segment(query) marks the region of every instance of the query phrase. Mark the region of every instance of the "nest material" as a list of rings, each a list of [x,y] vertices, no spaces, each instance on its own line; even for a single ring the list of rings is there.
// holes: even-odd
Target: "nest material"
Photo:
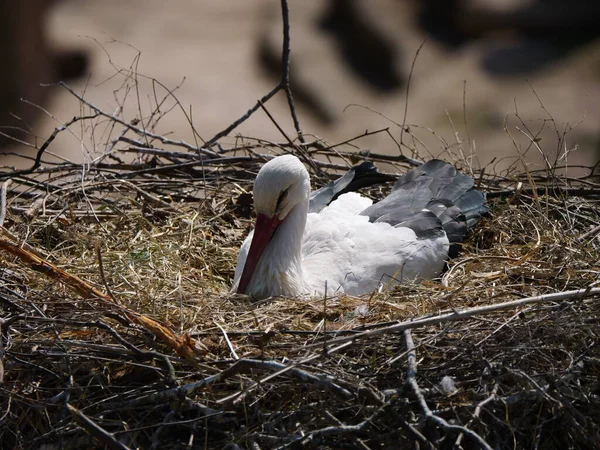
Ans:
[[[3,448],[121,446],[145,448],[221,448],[229,444],[241,448],[405,448],[415,445],[444,448],[490,446],[494,448],[597,448],[600,442],[600,375],[598,278],[600,247],[593,226],[600,221],[598,187],[584,188],[582,182],[556,179],[512,192],[497,177],[482,175],[481,186],[490,191],[492,210],[439,281],[388,288],[365,298],[338,296],[313,300],[272,299],[258,303],[227,295],[238,248],[250,225],[248,190],[258,164],[252,157],[243,165],[235,160],[199,179],[174,171],[169,178],[112,176],[101,172],[81,183],[63,167],[44,195],[33,177],[25,179],[33,188],[9,190],[0,257],[3,378],[0,393],[3,414],[0,438]],[[148,322],[172,332],[171,343]],[[579,188],[578,197],[567,193]]]
[[[161,102],[143,124],[104,112],[76,94],[87,114],[61,127],[40,147],[30,169],[0,172],[1,191],[0,282],[0,448],[365,448],[600,448],[600,290],[598,285],[600,253],[600,186],[592,168],[578,179],[563,177],[553,164],[541,171],[474,171],[463,157],[457,159],[490,197],[491,213],[477,228],[439,280],[391,287],[361,298],[334,295],[320,299],[271,299],[259,302],[228,294],[237,251],[251,224],[251,183],[260,165],[273,154],[290,150],[307,162],[318,186],[361,157],[347,146],[360,144],[361,135],[333,147],[321,141],[274,143],[243,137],[234,145],[196,146],[155,134],[153,127],[166,107]],[[45,161],[45,152],[59,133],[80,122],[91,147],[101,151],[84,164]],[[386,163],[389,172],[402,172],[417,157],[370,155],[372,160]],[[368,194],[379,198],[387,188],[376,188]]]

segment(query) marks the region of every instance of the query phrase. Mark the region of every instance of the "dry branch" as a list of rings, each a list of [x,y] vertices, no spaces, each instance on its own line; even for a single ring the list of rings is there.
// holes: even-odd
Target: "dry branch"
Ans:
[[[469,319],[476,316],[520,307],[532,304],[551,302],[558,302],[566,300],[581,300],[589,296],[595,296],[600,295],[600,288],[589,288],[572,291],[560,292],[536,296],[502,303],[489,305],[461,310],[455,310],[449,313],[425,317],[419,317],[413,320],[402,322],[376,329],[357,333],[350,336],[339,337],[328,340],[328,344],[337,345],[344,342],[367,338],[379,335],[397,332],[439,324],[452,321],[457,321]],[[317,347],[322,344],[313,344],[308,347]],[[333,351],[329,348],[328,352]]]
[[[109,433],[86,416],[79,410],[71,405],[67,404],[67,409],[76,423],[87,431],[92,436],[108,448],[114,450],[129,450],[129,448],[117,440],[113,435]]]
[[[116,305],[118,310],[122,311],[129,320],[144,327],[181,356],[194,361],[196,354],[196,346],[194,340],[187,335],[178,336],[167,327],[148,317],[116,304],[110,296],[104,294],[80,278],[69,273],[37,255],[12,243],[4,238],[0,237],[0,249],[17,257],[30,268],[51,278],[56,279],[75,290],[83,299],[91,299],[99,301],[105,305]]]
[[[407,329],[404,333],[407,349],[407,383],[416,397],[421,408],[426,418],[439,425],[444,429],[450,431],[457,431],[468,436],[473,440],[478,443],[481,448],[488,450],[492,450],[492,448],[480,435],[465,427],[457,425],[451,425],[445,420],[435,415],[430,409],[416,380],[417,370],[417,366],[416,353],[414,343],[412,336],[411,330]]]
[[[282,90],[285,92],[293,122],[298,138],[301,143],[305,142],[299,123],[295,109],[291,88],[289,70],[290,54],[291,52],[290,45],[289,9],[287,0],[281,0],[281,5],[283,28],[283,35],[282,58],[281,64],[282,70],[281,81],[271,91],[258,100],[256,104],[251,108],[247,112],[225,129],[218,133],[206,143],[207,147],[211,147],[222,138],[228,135],[240,125],[252,116],[257,110],[271,99],[276,94]]]

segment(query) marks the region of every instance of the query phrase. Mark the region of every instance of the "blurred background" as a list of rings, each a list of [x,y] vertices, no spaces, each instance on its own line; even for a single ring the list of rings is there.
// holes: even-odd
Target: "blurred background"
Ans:
[[[324,0],[317,2],[290,0],[292,85],[303,132],[336,143],[366,132],[388,127],[398,140],[405,111],[409,73],[420,45],[410,85],[406,123],[410,128],[410,141],[423,157],[442,155],[448,147],[456,153],[460,146],[467,157],[476,148],[476,166],[494,161],[505,167],[523,153],[534,167],[544,162],[530,135],[552,162],[558,157],[561,164],[595,164],[600,155],[600,1],[575,0]],[[13,154],[35,155],[35,150],[6,136],[39,146],[55,127],[85,111],[75,97],[59,86],[41,87],[62,80],[96,106],[130,120],[141,111],[149,111],[156,95],[174,89],[181,105],[162,117],[156,131],[194,143],[194,136],[182,110],[191,113],[198,135],[206,141],[235,120],[278,82],[282,38],[279,0],[177,0],[105,0],[98,2],[79,0],[0,0],[0,137],[1,165],[31,165]],[[83,145],[79,137],[91,131],[76,127],[71,133],[62,133],[50,149],[53,154],[78,162],[103,149],[101,139]],[[281,134],[260,110],[225,141],[234,143],[236,134],[283,142]],[[357,141],[360,149],[391,154],[400,152],[388,134],[381,133]],[[281,93],[266,106],[289,135],[294,135],[286,99]],[[138,74],[132,85],[132,71]]]

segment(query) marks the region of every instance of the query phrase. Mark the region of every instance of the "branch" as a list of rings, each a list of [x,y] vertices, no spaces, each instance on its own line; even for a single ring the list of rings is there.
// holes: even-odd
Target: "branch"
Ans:
[[[600,288],[583,289],[547,294],[496,304],[488,305],[460,310],[456,310],[449,313],[426,317],[418,318],[410,321],[400,322],[386,327],[331,339],[327,342],[334,345],[346,342],[394,332],[398,332],[453,321],[458,321],[468,319],[475,316],[519,307],[531,304],[549,302],[558,302],[571,299],[582,299],[588,296],[593,296],[600,295]],[[314,343],[302,347],[303,350],[322,346],[322,343]],[[329,353],[335,350],[329,349]]]
[[[514,188],[488,192],[486,194],[487,198],[506,197],[519,194],[526,194],[531,195],[535,194],[540,195],[545,195],[549,193],[559,193],[563,195],[586,197],[591,197],[600,196],[600,189],[589,187],[590,188],[578,187],[550,186],[552,187],[546,187],[526,188],[518,189]]]
[[[282,78],[281,83],[282,87],[285,91],[295,129],[296,129],[298,138],[301,143],[306,143],[298,121],[295,109],[293,97],[291,90],[289,73],[290,61],[290,37],[289,14],[289,10],[287,0],[281,0],[282,17],[283,25],[283,37],[282,60]]]
[[[170,329],[150,318],[125,307],[116,304],[111,297],[101,292],[85,281],[78,277],[69,273],[27,249],[16,245],[0,236],[0,250],[13,255],[18,258],[31,269],[44,274],[49,277],[57,280],[71,288],[85,299],[96,299],[106,305],[114,305],[121,309],[129,320],[144,327],[181,356],[191,361],[195,360],[195,341],[187,335],[179,336]]]
[[[422,392],[419,387],[416,378],[417,371],[416,352],[412,335],[410,330],[405,330],[404,334],[406,342],[408,356],[407,365],[407,378],[406,382],[417,398],[419,404],[427,419],[436,423],[446,430],[458,431],[468,436],[480,445],[481,448],[488,450],[494,450],[483,438],[473,431],[463,426],[449,424],[447,421],[435,415],[428,406]]]
[[[348,399],[353,397],[352,393],[338,384],[339,382],[333,377],[329,375],[323,376],[317,376],[301,369],[272,361],[245,360],[241,360],[235,365],[240,365],[240,369],[246,370],[249,368],[273,371],[274,373],[249,386],[245,389],[235,393],[217,401],[217,403],[226,404],[233,400],[238,401],[246,395],[252,390],[267,381],[285,373],[302,381],[333,392],[342,398]]]
[[[108,113],[86,100],[69,87],[63,82],[58,83],[68,91],[80,101],[95,111],[100,115],[108,118],[113,121],[122,125],[140,135],[149,137],[157,140],[164,144],[182,147],[195,152],[199,152],[210,157],[217,157],[218,154],[208,149],[189,144],[182,140],[176,141],[167,138],[161,135],[153,133],[147,130],[139,128],[121,119],[113,114]]]
[[[299,124],[296,113],[292,94],[290,86],[290,77],[289,73],[290,59],[290,37],[289,14],[289,9],[287,0],[281,0],[281,4],[283,28],[283,38],[282,59],[281,63],[282,69],[282,74],[280,82],[268,93],[258,100],[256,104],[243,115],[226,128],[218,133],[205,144],[209,148],[215,144],[218,140],[227,135],[248,119],[265,103],[281,90],[285,92],[295,128],[299,139],[301,143],[305,143],[304,137]]]
[[[11,178],[23,175],[27,175],[32,173],[41,166],[41,159],[44,153],[52,142],[53,142],[59,133],[65,130],[75,123],[84,120],[97,118],[99,114],[93,114],[95,115],[75,117],[71,120],[63,125],[54,129],[51,135],[46,140],[38,150],[33,164],[30,168],[16,171],[6,172],[0,173],[0,179]]]
[[[405,105],[403,121],[401,128],[400,143],[400,147],[403,143],[403,137],[405,130],[408,111],[408,103],[409,98],[410,86],[415,65],[419,54],[421,50],[425,44],[427,39],[424,39],[418,48],[413,59],[413,60],[409,74],[406,88],[405,101]]]
[[[8,187],[11,183],[11,179],[4,181],[0,186],[0,227],[3,226],[6,215],[6,207],[7,193]]]
[[[363,431],[370,425],[373,418],[372,416],[356,425],[346,425],[326,427],[310,432],[306,436],[302,435],[295,438],[283,445],[276,448],[276,450],[281,450],[289,448],[299,443],[302,445],[307,445],[312,442],[314,444],[316,439],[334,435],[354,435]]]
[[[127,402],[119,407],[128,409],[151,403],[155,404],[161,402],[179,399],[190,396],[198,390],[224,380],[241,373],[251,373],[256,370],[271,371],[276,375],[284,373],[301,381],[333,392],[344,400],[354,397],[351,392],[337,384],[336,380],[330,376],[318,376],[297,368],[292,368],[284,364],[273,361],[264,361],[249,359],[239,359],[227,369],[198,381],[174,388],[158,392]],[[245,389],[217,401],[218,404],[226,404],[245,394],[261,383],[256,383]]]
[[[585,240],[591,236],[596,234],[599,233],[600,233],[600,225],[593,227],[592,229],[584,233],[577,238],[578,241],[581,242]],[[1,222],[0,220],[0,224],[1,226]]]
[[[218,133],[206,143],[207,147],[210,147],[215,144],[218,140],[227,135],[236,128],[248,119],[255,111],[259,109],[261,104],[265,103],[283,88],[280,83],[268,93],[264,96],[251,108],[243,115],[225,129]]]
[[[486,404],[495,400],[497,396],[498,384],[495,384],[490,395],[485,399],[478,403],[476,407],[472,417],[467,424],[467,428],[475,419],[478,419],[482,409]],[[461,448],[459,447],[464,436],[464,433],[460,433],[455,443],[453,448]]]
[[[75,422],[93,437],[99,441],[105,446],[112,450],[129,450],[129,448],[117,440],[114,435],[108,432],[98,425],[76,408],[67,403],[66,407]]]

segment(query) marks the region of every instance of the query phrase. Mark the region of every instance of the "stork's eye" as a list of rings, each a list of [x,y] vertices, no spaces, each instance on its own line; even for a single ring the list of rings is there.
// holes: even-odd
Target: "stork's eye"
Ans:
[[[289,188],[287,188],[280,193],[276,204],[276,211],[279,211],[281,207],[283,202],[287,196],[288,194]]]

